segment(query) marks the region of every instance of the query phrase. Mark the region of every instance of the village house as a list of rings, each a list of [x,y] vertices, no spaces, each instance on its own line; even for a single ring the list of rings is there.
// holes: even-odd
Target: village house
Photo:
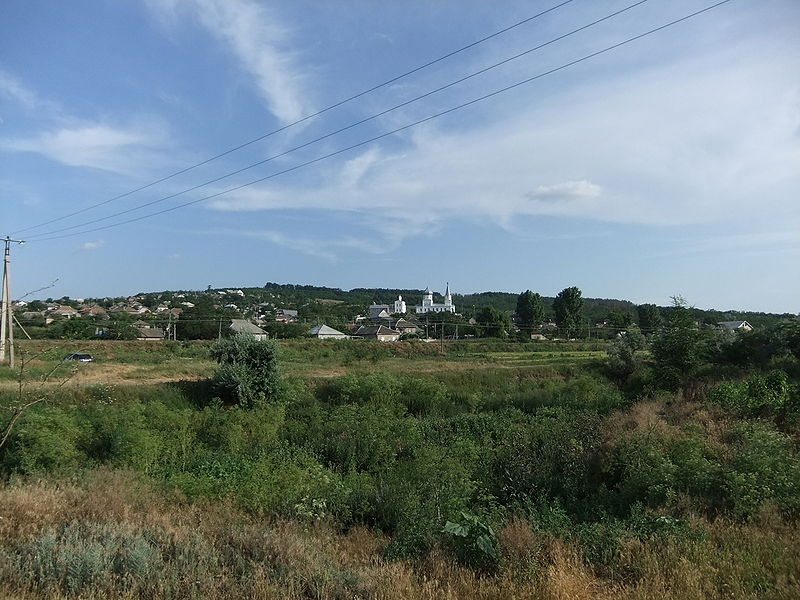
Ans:
[[[277,309],[276,312],[275,321],[285,323],[297,322],[298,318],[298,311],[290,309]]]
[[[163,340],[165,337],[165,330],[160,327],[154,327],[148,325],[144,326],[135,327],[137,334],[136,339],[140,341],[152,341]]]
[[[232,319],[229,329],[235,333],[252,335],[257,341],[264,341],[268,339],[269,335],[266,331],[256,325],[245,319]]]
[[[108,318],[108,314],[106,310],[102,307],[98,305],[81,308],[80,312],[83,317],[95,318],[99,318],[103,319]]]
[[[372,325],[368,326],[362,326],[354,332],[354,336],[360,337],[364,339],[373,339],[384,342],[393,342],[398,341],[401,335],[400,332],[391,329],[383,325]]]
[[[80,316],[79,311],[74,308],[70,306],[62,305],[55,309],[56,310],[51,311],[51,315],[59,317],[71,319]]]
[[[324,324],[321,324],[311,328],[308,332],[310,336],[320,339],[347,339],[349,336]]]
[[[400,318],[390,324],[390,328],[397,331],[403,335],[418,334],[422,331],[418,325],[410,321],[403,318]]]
[[[724,321],[716,323],[719,328],[739,332],[751,332],[754,328],[746,321]]]

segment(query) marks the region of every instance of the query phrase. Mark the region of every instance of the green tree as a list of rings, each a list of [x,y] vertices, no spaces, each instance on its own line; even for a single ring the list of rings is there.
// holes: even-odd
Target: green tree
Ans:
[[[584,301],[581,295],[581,290],[577,287],[572,287],[566,288],[559,293],[554,300],[553,305],[556,323],[559,328],[565,330],[567,337],[572,337],[581,325],[583,321],[583,309]]]
[[[636,351],[644,349],[646,345],[645,338],[639,331],[634,330],[623,332],[618,334],[608,349],[608,364],[609,368],[620,384],[624,384],[630,376],[636,370],[637,362]]]
[[[482,337],[507,337],[512,328],[511,320],[508,314],[491,306],[480,308],[477,314],[476,319],[478,325],[477,329],[480,333]]]
[[[177,327],[178,337],[182,339],[215,339],[221,334],[225,335],[229,332],[227,326],[231,318],[236,316],[235,311],[221,308],[215,305],[209,297],[202,296],[196,299],[194,307],[189,307],[182,313]]]
[[[642,331],[647,333],[655,330],[661,325],[662,321],[659,309],[655,304],[642,304],[637,306],[639,326]]]
[[[616,332],[629,328],[633,322],[633,318],[631,314],[625,312],[611,311],[608,314],[607,319],[608,325]]]
[[[263,405],[275,396],[280,384],[278,365],[277,346],[271,341],[257,341],[252,335],[238,334],[229,338],[221,339],[212,346],[212,355],[220,365],[213,378],[214,387],[226,400],[234,402],[245,408],[251,408]]]
[[[670,310],[666,325],[659,330],[652,343],[651,350],[656,369],[656,376],[660,384],[668,389],[685,388],[693,380],[705,361],[707,334],[698,328],[692,310],[681,296],[675,296],[673,300],[673,306]]]
[[[517,316],[520,326],[528,330],[541,326],[544,319],[544,307],[540,294],[527,290],[520,294],[517,300],[516,311]]]

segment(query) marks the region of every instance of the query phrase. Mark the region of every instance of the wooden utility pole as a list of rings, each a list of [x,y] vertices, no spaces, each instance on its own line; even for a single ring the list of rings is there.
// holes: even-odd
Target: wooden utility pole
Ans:
[[[5,244],[2,288],[2,314],[0,322],[0,364],[4,363],[7,347],[9,354],[9,367],[14,368],[13,312],[10,291],[10,243],[24,244],[24,240],[14,240],[7,236],[3,240]]]

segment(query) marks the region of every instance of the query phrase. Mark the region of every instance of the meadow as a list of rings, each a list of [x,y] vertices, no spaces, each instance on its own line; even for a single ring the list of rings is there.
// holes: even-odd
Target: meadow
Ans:
[[[798,360],[785,352],[757,365],[711,364],[694,379],[692,391],[664,389],[656,378],[658,366],[646,350],[634,354],[635,369],[622,381],[608,363],[608,342],[516,342],[485,340],[437,343],[287,340],[277,346],[279,379],[270,395],[247,407],[232,400],[213,378],[217,367],[207,342],[23,342],[24,368],[21,379],[4,367],[0,382],[4,419],[22,402],[39,399],[21,415],[0,452],[0,591],[7,598],[792,598],[800,596],[798,517],[800,513],[800,457],[798,453]],[[61,363],[64,353],[86,351],[96,358],[89,364]]]

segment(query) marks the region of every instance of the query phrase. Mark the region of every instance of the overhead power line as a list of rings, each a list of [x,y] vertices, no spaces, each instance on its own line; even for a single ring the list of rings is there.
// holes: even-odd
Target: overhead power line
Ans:
[[[334,103],[313,113],[247,141],[227,150],[141,186],[105,200],[72,212],[14,232],[16,234],[39,228],[71,217],[129,196],[164,182],[233,153],[310,120],[416,73],[530,22],[557,10],[562,7],[573,2],[575,0],[565,0],[556,5],[519,21],[475,41],[382,82]]]
[[[733,0],[721,0],[721,1],[657,27],[566,63],[450,108],[362,141],[260,178],[193,200],[140,216],[103,226],[61,235],[48,235],[35,241],[45,241],[64,238],[104,230],[131,223],[162,214],[225,195],[273,178],[311,165],[390,136],[504,93],[593,58],[683,22],[728,3]]]
[[[208,186],[308,147],[363,124],[377,119],[389,113],[412,104],[447,89],[562,40],[617,16],[650,0],[639,0],[623,8],[540,44],[494,63],[486,67],[377,113],[293,147],[236,170],[182,190],[127,209],[81,223],[29,236],[29,238],[45,237],[95,224],[145,208]]]

